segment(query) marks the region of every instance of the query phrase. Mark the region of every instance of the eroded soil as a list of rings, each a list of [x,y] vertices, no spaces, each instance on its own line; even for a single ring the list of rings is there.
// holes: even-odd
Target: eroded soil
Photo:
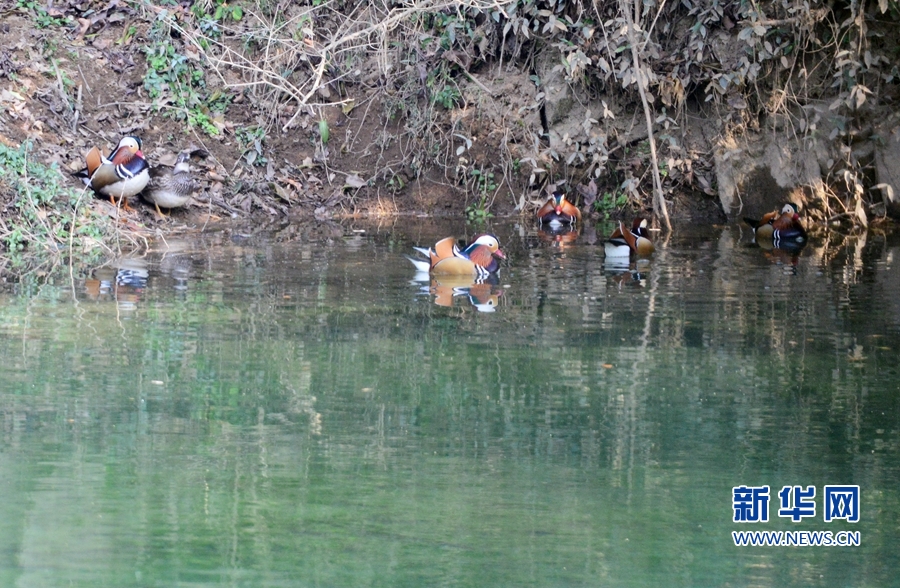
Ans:
[[[126,221],[133,230],[173,231],[227,219],[253,222],[404,215],[463,218],[476,207],[499,217],[531,213],[545,200],[561,162],[551,161],[544,134],[547,114],[541,112],[540,90],[527,70],[502,64],[474,66],[454,81],[458,95],[450,105],[438,105],[422,74],[416,87],[415,65],[409,65],[403,88],[377,77],[377,53],[359,66],[352,84],[331,83],[320,89],[319,106],[298,111],[295,102],[247,83],[247,77],[233,70],[205,71],[204,92],[227,94],[230,102],[224,114],[208,113],[219,134],[213,135],[188,122],[189,113],[163,89],[161,96],[151,96],[146,84],[149,54],[160,42],[151,32],[161,8],[155,6],[68,0],[49,6],[48,16],[69,18],[68,23],[37,27],[34,13],[8,0],[0,2],[0,141],[13,148],[31,140],[33,156],[70,174],[84,167],[84,155],[93,145],[108,153],[125,133],[140,136],[150,166],[172,165],[178,152],[186,148],[205,155],[192,158],[192,168],[199,186],[191,205],[163,219],[139,199]],[[695,177],[705,181],[706,194],[669,194],[669,213],[676,218],[717,222],[725,218],[710,186],[712,173],[695,163]],[[165,42],[199,68],[203,64],[195,47],[173,32]],[[599,192],[584,196],[585,183],[565,187],[578,198],[589,219]],[[622,156],[620,165],[636,177],[648,174],[644,162]],[[94,198],[93,207],[102,214],[121,214],[109,202]],[[168,15],[186,19],[191,3],[181,2]],[[0,193],[0,208],[10,210],[12,195]],[[556,128],[557,141],[566,142],[565,122]],[[327,143],[322,140],[322,124],[330,131]],[[620,123],[633,128],[637,119]]]
[[[0,30],[0,102],[0,140],[12,148],[31,140],[35,157],[71,173],[84,167],[84,154],[94,145],[109,153],[123,134],[139,135],[150,165],[172,165],[179,150],[192,147],[209,153],[206,158],[194,158],[192,164],[200,187],[190,208],[174,211],[167,224],[192,224],[227,216],[265,215],[320,216],[420,214],[441,215],[462,214],[468,202],[465,168],[449,175],[439,166],[413,159],[422,146],[385,122],[386,94],[376,87],[353,97],[354,109],[326,108],[316,113],[327,121],[332,133],[328,145],[321,145],[317,118],[305,113],[295,118],[289,106],[274,112],[238,88],[223,88],[234,93],[233,101],[220,121],[221,136],[213,137],[169,115],[166,104],[151,101],[143,85],[147,67],[141,44],[148,26],[145,19],[126,7],[115,13],[118,17],[87,38],[63,27],[36,28],[30,16],[7,6]],[[528,84],[520,76],[510,75],[494,83],[497,100],[468,105],[446,119],[446,134],[465,124],[481,129],[472,135],[467,159],[473,165],[489,161],[501,145],[515,149],[515,138],[509,137],[508,117],[526,106]],[[511,193],[521,192],[519,178],[503,177],[492,199],[495,214],[511,214],[514,203]],[[252,125],[266,128],[259,150],[238,141],[237,130]],[[160,221],[149,206],[138,206],[131,221],[152,225]],[[138,31],[127,39],[122,35],[132,26]],[[284,122],[294,118],[294,127],[283,131]],[[103,211],[104,202],[98,199],[96,205]],[[435,153],[436,160],[450,154]]]

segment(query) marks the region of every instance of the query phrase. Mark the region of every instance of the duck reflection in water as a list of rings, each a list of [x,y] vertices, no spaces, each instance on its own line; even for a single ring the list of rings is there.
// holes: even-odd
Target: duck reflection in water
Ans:
[[[541,225],[538,231],[538,236],[541,242],[555,248],[563,249],[574,244],[580,235],[582,230],[580,225],[564,225],[553,228],[548,225]]]
[[[149,275],[147,261],[141,258],[123,258],[113,262],[111,265],[99,268],[93,271],[91,278],[85,279],[85,292],[90,299],[99,301],[104,300],[115,300],[124,309],[133,309],[140,300],[146,288]]]
[[[763,250],[765,256],[773,265],[781,265],[791,269],[792,273],[796,273],[796,269],[799,263],[800,253],[805,246],[805,242],[801,243],[782,243],[777,248],[771,239],[761,239],[757,236],[756,243],[761,250]]]
[[[626,257],[607,256],[604,260],[604,272],[615,286],[617,290],[621,290],[626,287],[644,287],[651,268],[650,260],[646,258],[638,258],[632,263],[630,259]]]
[[[421,292],[434,296],[434,304],[445,307],[453,307],[454,299],[466,297],[474,308],[480,312],[494,312],[499,304],[499,299],[503,292],[499,285],[497,275],[492,275],[482,279],[478,279],[466,276],[433,276],[423,273],[417,273],[414,281],[421,284]]]

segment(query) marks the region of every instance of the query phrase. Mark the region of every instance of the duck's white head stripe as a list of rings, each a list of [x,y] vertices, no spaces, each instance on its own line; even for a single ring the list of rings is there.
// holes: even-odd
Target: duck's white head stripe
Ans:
[[[120,178],[124,178],[128,179],[132,178],[136,175],[129,170],[124,165],[120,164],[116,166],[116,173]]]

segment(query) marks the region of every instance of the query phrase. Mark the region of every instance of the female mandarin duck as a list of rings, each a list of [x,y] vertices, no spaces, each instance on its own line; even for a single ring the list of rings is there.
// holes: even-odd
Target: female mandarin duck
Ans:
[[[775,247],[782,245],[797,245],[805,242],[806,234],[799,216],[797,206],[789,202],[784,205],[780,212],[774,211],[766,214],[758,221],[746,217],[744,221],[753,228],[756,240],[773,241]]]
[[[175,166],[172,170],[156,167],[150,170],[150,180],[149,187],[143,195],[146,200],[155,205],[157,212],[163,217],[160,207],[170,209],[185,206],[189,201],[196,186],[191,174],[189,162],[191,153],[187,150],[178,155]]]
[[[414,248],[420,253],[426,256],[427,260],[416,259],[406,256],[416,267],[420,272],[429,272],[437,276],[472,276],[478,278],[485,278],[498,270],[501,259],[505,259],[505,254],[501,251],[498,239],[492,235],[480,235],[469,245],[465,249],[460,250],[454,238],[449,236],[437,242],[433,248]]]
[[[623,257],[628,256],[633,252],[640,256],[648,256],[656,250],[650,239],[647,219],[640,217],[635,217],[631,230],[626,230],[623,224],[620,220],[618,226],[610,236],[605,245],[605,252],[608,257]]]
[[[561,192],[554,192],[544,205],[537,212],[537,217],[541,225],[548,224],[552,228],[556,228],[566,225],[575,225],[581,221],[581,211],[574,205],[567,200],[565,194]]]
[[[86,168],[74,174],[97,194],[109,197],[111,202],[115,204],[116,199],[122,199],[123,207],[127,209],[127,198],[136,195],[146,187],[150,178],[148,170],[149,167],[141,151],[141,141],[138,137],[126,136],[121,139],[116,148],[108,158],[104,157],[96,146],[86,156]]]

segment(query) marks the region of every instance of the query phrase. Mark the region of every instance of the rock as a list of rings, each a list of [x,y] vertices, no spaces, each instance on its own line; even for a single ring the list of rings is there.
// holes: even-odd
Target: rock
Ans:
[[[812,138],[796,139],[785,132],[766,130],[760,133],[749,133],[738,139],[731,138],[721,140],[714,154],[720,202],[725,213],[732,218],[747,217],[758,218],[787,201],[792,201],[804,207],[810,195],[820,193],[824,189],[817,149],[810,149],[805,143],[817,140]]]
[[[879,126],[876,130],[875,136],[882,140],[875,142],[875,154],[876,176],[878,184],[884,185],[881,190],[887,214],[895,219],[900,219],[900,121],[895,113],[886,123]]]

